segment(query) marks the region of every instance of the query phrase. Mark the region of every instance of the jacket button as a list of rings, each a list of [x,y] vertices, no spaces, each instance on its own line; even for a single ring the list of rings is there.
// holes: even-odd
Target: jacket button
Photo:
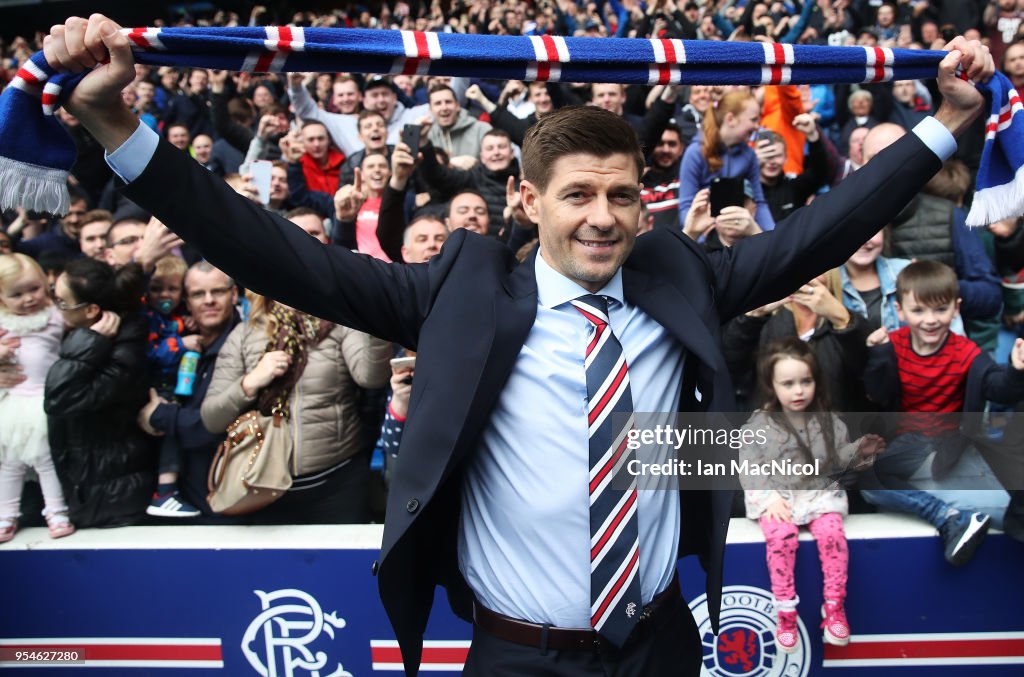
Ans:
[[[378,572],[379,566],[379,560],[376,560],[372,563],[371,568],[371,575],[376,576]]]
[[[412,499],[407,503],[406,508],[409,513],[413,513],[417,511],[420,505],[418,499]]]

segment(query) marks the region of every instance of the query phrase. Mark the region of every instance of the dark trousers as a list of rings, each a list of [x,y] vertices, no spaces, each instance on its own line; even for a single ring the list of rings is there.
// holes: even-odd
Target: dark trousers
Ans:
[[[680,597],[665,603],[670,605],[644,634],[643,638],[620,650],[612,647],[581,650],[543,651],[539,648],[513,643],[496,637],[474,625],[472,643],[462,675],[472,677],[581,677],[629,677],[672,676],[695,677],[700,674],[703,650],[697,627],[689,608]]]
[[[369,503],[369,487],[371,476],[367,452],[359,452],[345,465],[324,477],[323,482],[311,487],[287,492],[282,498],[252,515],[254,524],[335,524],[368,523],[370,518]]]
[[[158,473],[179,473],[181,466],[181,449],[173,438],[169,438],[166,436],[161,438],[159,456],[158,469]]]

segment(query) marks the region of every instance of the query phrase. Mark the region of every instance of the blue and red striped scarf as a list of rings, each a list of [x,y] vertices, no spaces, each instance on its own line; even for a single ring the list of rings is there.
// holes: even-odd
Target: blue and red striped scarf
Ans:
[[[662,39],[596,39],[543,36],[492,36],[386,30],[284,27],[150,28],[125,29],[139,63],[157,66],[195,67],[258,72],[298,71],[449,75],[504,80],[583,82],[614,82],[632,84],[739,84],[743,85],[865,83],[934,77],[945,52],[867,47],[831,47],[752,42],[689,41]],[[83,75],[54,74],[40,51],[27,61],[0,97],[0,210],[21,205],[33,210],[62,214],[68,209],[65,177],[75,158],[74,144],[51,114]],[[1007,78],[1000,74],[978,88],[991,95],[991,110],[976,192],[967,221],[972,226],[1024,214],[1024,118],[1020,98]]]

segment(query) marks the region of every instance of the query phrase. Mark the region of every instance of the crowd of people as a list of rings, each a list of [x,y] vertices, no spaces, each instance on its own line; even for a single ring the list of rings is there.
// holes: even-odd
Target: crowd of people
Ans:
[[[396,463],[415,372],[413,351],[318,318],[241,287],[124,194],[98,143],[70,113],[57,112],[77,145],[69,212],[60,218],[19,209],[0,215],[0,543],[35,517],[21,506],[25,478],[36,474],[52,538],[83,528],[144,523],[358,523],[379,519],[387,475]],[[519,197],[521,145],[536,121],[567,105],[593,105],[622,117],[635,131],[646,153],[638,233],[675,228],[712,252],[762,233],[848,177],[937,109],[941,95],[932,81],[802,86],[632,86],[347,73],[264,74],[139,66],[123,97],[142,122],[249,199],[285,217],[327,247],[343,247],[385,261],[425,264],[457,228],[503,242],[523,261],[537,246],[536,230]],[[994,433],[990,420],[1021,405],[1024,395],[1024,230],[1016,218],[971,231],[964,223],[984,136],[984,119],[961,137],[959,151],[904,211],[839,267],[722,327],[725,352],[741,411],[778,433],[772,446],[747,449],[749,457],[819,458],[844,479],[838,485],[750,489],[735,513],[759,520],[768,541],[773,592],[779,602],[779,646],[792,651],[798,640],[792,571],[798,526],[809,525],[818,542],[825,574],[826,640],[842,645],[850,636],[841,608],[846,586],[846,549],[841,518],[850,508],[917,514],[940,530],[949,563],[965,564],[993,524],[1021,537],[1007,475],[988,460],[1021,433],[1013,422]],[[258,5],[247,18],[228,12],[175,18],[166,25],[291,25],[408,29],[482,34],[681,38],[939,49],[956,34],[982,39],[1015,87],[1024,86],[1024,0],[816,0],[539,2],[385,3],[376,15],[361,7],[277,15]],[[211,460],[233,419],[272,402],[286,402],[293,437],[292,488],[277,502],[248,516],[218,516],[206,501]],[[0,44],[0,87],[42,43],[38,34]],[[941,415],[880,430],[843,412],[927,412]],[[989,410],[992,416],[974,429],[961,428],[956,412]],[[179,368],[194,353],[192,391],[177,390]]]

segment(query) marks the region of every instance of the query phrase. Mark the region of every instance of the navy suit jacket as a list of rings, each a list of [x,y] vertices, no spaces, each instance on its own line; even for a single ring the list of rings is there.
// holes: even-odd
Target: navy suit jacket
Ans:
[[[335,247],[325,247],[300,229],[238,195],[186,156],[162,141],[152,162],[124,191],[248,288],[314,315],[361,330],[418,351],[418,366],[397,471],[391,484],[378,578],[381,597],[402,649],[407,672],[416,672],[436,584],[444,585],[455,613],[469,619],[472,595],[458,571],[456,552],[460,484],[466,460],[471,457],[536,316],[537,293],[533,259],[519,266],[510,250],[492,239],[458,230],[428,264],[389,264]],[[736,315],[780,298],[824,271],[837,266],[892,218],[941,166],[939,159],[914,134],[908,134],[829,194],[777,224],[776,229],[710,254],[679,232],[658,230],[639,238],[622,272],[625,296],[658,321],[686,348],[680,411],[733,411],[733,389],[720,346],[720,325]],[[713,627],[717,630],[726,535],[732,499],[732,491],[681,491],[680,556],[696,554],[707,572],[706,590]],[[537,416],[558,416],[558,412],[538,412]]]

